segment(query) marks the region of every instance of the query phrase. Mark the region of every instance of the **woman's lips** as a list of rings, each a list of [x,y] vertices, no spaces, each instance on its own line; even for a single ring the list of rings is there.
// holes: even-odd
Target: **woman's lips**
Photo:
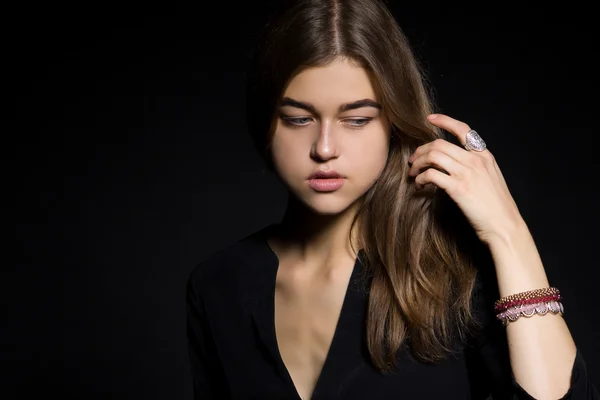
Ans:
[[[331,192],[335,191],[339,189],[343,186],[344,182],[344,177],[335,171],[332,170],[328,171],[324,171],[320,170],[315,172],[309,177],[308,181],[309,187],[316,191],[321,192]]]
[[[343,178],[314,178],[308,180],[309,187],[316,191],[321,192],[331,192],[335,191],[339,189],[343,186],[344,180]]]

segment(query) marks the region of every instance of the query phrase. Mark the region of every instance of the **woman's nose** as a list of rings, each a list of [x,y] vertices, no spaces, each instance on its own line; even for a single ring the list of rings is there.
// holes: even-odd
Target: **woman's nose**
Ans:
[[[323,161],[338,157],[338,150],[339,148],[335,134],[334,126],[330,121],[325,121],[320,124],[318,135],[312,147],[312,154],[313,158]]]

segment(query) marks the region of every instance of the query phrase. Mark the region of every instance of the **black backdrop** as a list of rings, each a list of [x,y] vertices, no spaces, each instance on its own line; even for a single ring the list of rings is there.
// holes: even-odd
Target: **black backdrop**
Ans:
[[[158,8],[91,3],[14,6],[5,13],[4,83],[11,123],[3,128],[6,182],[16,195],[15,207],[6,214],[17,230],[7,277],[2,279],[3,309],[2,348],[9,369],[3,373],[5,399],[55,394],[67,399],[191,399],[191,384],[186,347],[184,290],[187,276],[199,261],[230,243],[280,218],[285,206],[285,191],[264,168],[245,133],[243,101],[244,67],[250,43],[266,16],[267,3],[234,6],[225,1],[215,4],[165,2]],[[599,215],[597,191],[598,147],[594,26],[590,10],[573,1],[550,9],[545,3],[394,2],[393,9],[429,73],[440,109],[477,129],[488,143],[536,240],[552,284],[562,289],[567,310],[566,319],[597,387],[600,383],[599,314],[596,307],[599,279],[597,251]]]

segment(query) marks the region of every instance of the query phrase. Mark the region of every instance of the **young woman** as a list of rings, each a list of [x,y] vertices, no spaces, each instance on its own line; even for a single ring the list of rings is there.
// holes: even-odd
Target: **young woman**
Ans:
[[[273,18],[260,42],[248,83],[248,128],[266,161],[289,190],[289,203],[283,221],[252,235],[209,258],[193,271],[188,282],[188,336],[196,399],[486,399],[491,393],[495,399],[585,399],[600,398],[587,377],[585,366],[562,316],[563,308],[558,290],[550,287],[539,254],[498,167],[482,138],[464,122],[434,113],[415,58],[394,18],[380,0],[300,0],[291,2]],[[456,144],[444,136],[443,131],[451,132]]]

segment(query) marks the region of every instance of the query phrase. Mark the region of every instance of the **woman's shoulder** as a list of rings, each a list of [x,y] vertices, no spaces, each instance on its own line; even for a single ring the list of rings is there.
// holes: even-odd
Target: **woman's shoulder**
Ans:
[[[189,284],[203,291],[209,286],[213,288],[225,289],[237,282],[247,282],[252,279],[257,279],[265,268],[260,268],[273,263],[275,257],[267,243],[267,237],[272,225],[266,227],[254,232],[219,250],[212,253],[198,264],[191,272],[189,276]]]

